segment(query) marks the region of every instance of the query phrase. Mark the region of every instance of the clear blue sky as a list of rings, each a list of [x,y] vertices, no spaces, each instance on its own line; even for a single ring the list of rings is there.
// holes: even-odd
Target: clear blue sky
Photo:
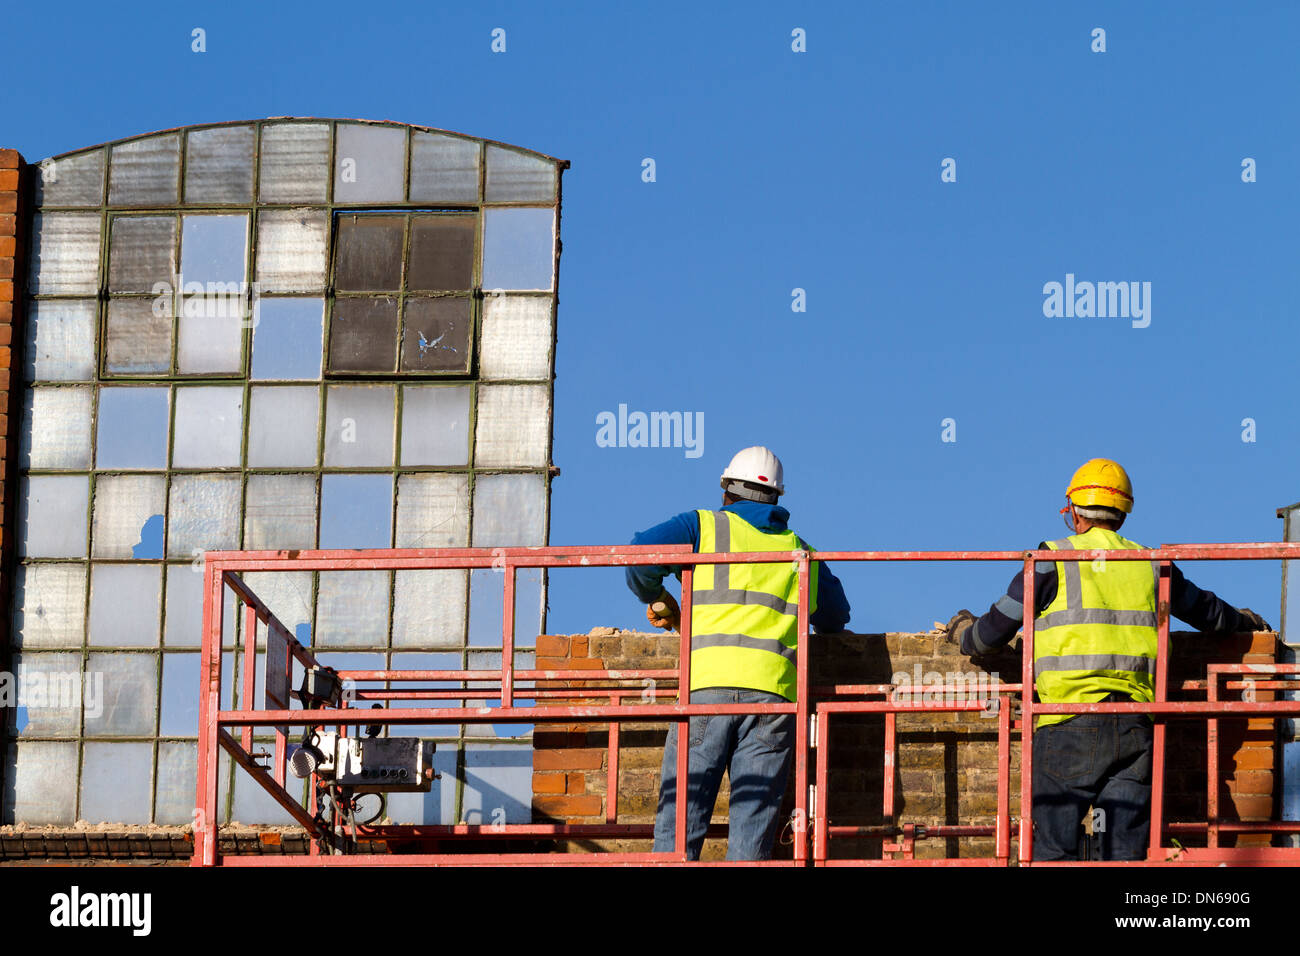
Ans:
[[[1292,3],[884,4],[647,4],[411,3],[16,5],[4,14],[8,43],[0,141],[32,160],[114,138],[180,125],[287,114],[403,120],[505,141],[565,158],[559,339],[551,542],[614,544],[680,510],[717,505],[719,472],[738,447],[766,443],[784,459],[793,527],[821,549],[1019,549],[1065,533],[1057,513],[1070,472],[1089,456],[1114,456],[1130,469],[1138,503],[1124,533],[1144,543],[1277,539],[1276,507],[1300,500],[1296,325],[1300,7]],[[964,606],[981,611],[1005,588],[1012,566],[842,567],[858,631],[918,630]],[[552,578],[550,630],[637,624],[643,612],[615,572],[577,571]],[[1070,273],[1081,280],[1151,282],[1151,325],[1138,330],[1125,318],[1045,318],[1043,286]],[[704,451],[598,447],[596,415],[627,408],[704,413]],[[1192,579],[1278,623],[1279,566],[1188,566]],[[207,30],[207,53],[190,52],[192,28]],[[491,30],[506,29],[507,52],[491,53]],[[955,158],[957,182],[940,182],[941,161]],[[805,29],[807,53],[791,52],[791,30]],[[1256,160],[1258,182],[1241,182],[1243,158]],[[791,312],[792,289],[806,289],[807,312]],[[957,442],[941,442],[942,419],[955,418]],[[1106,29],[1106,53],[1091,52],[1093,28]],[[644,158],[655,159],[657,182],[641,181]],[[1256,441],[1242,442],[1243,418],[1255,420]]]

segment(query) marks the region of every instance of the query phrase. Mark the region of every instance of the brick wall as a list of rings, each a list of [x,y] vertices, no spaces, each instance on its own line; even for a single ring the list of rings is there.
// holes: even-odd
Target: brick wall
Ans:
[[[977,714],[930,713],[900,715],[897,722],[896,821],[917,824],[990,824],[996,811],[996,722]],[[573,724],[538,724],[534,739],[534,820],[595,823],[606,821],[608,752],[606,726]],[[847,633],[814,637],[811,683],[887,683],[895,673],[979,673],[954,645],[929,634],[864,635]],[[883,717],[838,716],[831,726],[830,816],[835,824],[869,825],[882,823],[883,763]],[[1225,819],[1266,820],[1274,814],[1274,775],[1277,759],[1272,722],[1266,718],[1220,722],[1221,812]],[[537,666],[541,669],[665,669],[677,666],[678,635],[627,633],[605,628],[580,636],[539,637]],[[617,815],[620,823],[653,822],[666,724],[625,724],[621,734]],[[1167,820],[1195,819],[1205,814],[1205,722],[1174,721],[1167,735]],[[1276,659],[1277,641],[1273,634],[1218,636],[1175,633],[1170,670],[1171,687],[1186,679],[1204,679],[1207,662],[1268,662]],[[917,857],[992,856],[991,837],[918,841]],[[648,841],[603,839],[561,842],[560,850],[648,850]],[[1010,684],[1020,680],[1019,645],[987,663],[987,672]],[[836,839],[832,841],[832,856],[880,856],[881,841]],[[1011,810],[1019,814],[1018,733],[1013,732]],[[719,858],[726,852],[723,840],[708,840],[703,858]],[[715,810],[715,822],[726,818],[726,782]],[[1184,846],[1204,845],[1203,839],[1179,837]],[[779,841],[777,856],[789,856],[788,844]],[[1250,836],[1241,842],[1268,842],[1268,837]],[[788,791],[783,820],[794,804]],[[578,702],[576,698],[537,704]]]

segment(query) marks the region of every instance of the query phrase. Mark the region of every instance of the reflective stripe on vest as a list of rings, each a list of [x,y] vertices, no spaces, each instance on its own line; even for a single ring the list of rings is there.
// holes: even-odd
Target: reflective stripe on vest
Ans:
[[[1139,561],[1056,562],[1058,585],[1056,596],[1035,623],[1034,670],[1039,699],[1045,703],[1096,702],[1114,692],[1142,702],[1154,700],[1154,676],[1157,642],[1156,584],[1159,572],[1156,563]],[[1104,528],[1094,527],[1082,534],[1046,543],[1050,550],[1142,549],[1140,545]],[[1068,721],[1071,715],[1057,714],[1039,716],[1038,727]]]
[[[790,562],[775,563],[696,565],[692,585],[691,690],[713,687],[739,687],[776,693],[792,701],[796,699],[797,657],[798,568]],[[697,511],[700,523],[699,553],[790,551],[807,547],[792,531],[764,533],[731,512]],[[810,614],[816,609],[816,573],[810,575]]]

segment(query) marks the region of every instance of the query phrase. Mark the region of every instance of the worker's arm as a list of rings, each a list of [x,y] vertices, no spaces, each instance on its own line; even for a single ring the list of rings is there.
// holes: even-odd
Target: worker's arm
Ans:
[[[698,551],[699,529],[699,517],[697,511],[689,511],[677,515],[634,536],[630,544],[638,545],[690,544]],[[680,566],[660,566],[631,566],[626,569],[626,579],[628,586],[641,602],[648,604],[656,600],[663,589],[662,581],[671,574],[680,574]]]
[[[827,633],[842,631],[850,620],[850,607],[841,583],[824,562],[814,562],[813,567],[817,576],[817,610],[810,615],[809,622],[816,632]]]
[[[1178,566],[1174,563],[1171,567],[1170,593],[1171,597],[1171,614],[1200,631],[1230,633],[1255,629],[1243,622],[1241,613],[1234,607],[1221,600],[1212,592],[1201,589],[1185,578]]]
[[[961,651],[970,657],[994,653],[1009,643],[1023,623],[1023,568],[1013,579],[1005,594],[962,636]],[[1034,587],[1035,617],[1055,599],[1058,586],[1056,562],[1036,562]],[[1039,549],[1046,548],[1040,542]]]

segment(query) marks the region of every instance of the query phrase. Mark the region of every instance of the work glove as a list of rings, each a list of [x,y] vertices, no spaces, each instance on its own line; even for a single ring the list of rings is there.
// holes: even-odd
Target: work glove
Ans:
[[[1257,613],[1247,608],[1237,609],[1240,617],[1239,631],[1271,631],[1272,629],[1266,621]]]
[[[680,608],[675,598],[667,590],[662,590],[657,598],[647,606],[646,616],[649,622],[654,627],[666,630],[677,630],[680,626]]]
[[[964,637],[974,624],[977,618],[968,609],[962,609],[945,624],[935,621],[936,629],[944,636],[945,640],[955,643],[960,646]]]

